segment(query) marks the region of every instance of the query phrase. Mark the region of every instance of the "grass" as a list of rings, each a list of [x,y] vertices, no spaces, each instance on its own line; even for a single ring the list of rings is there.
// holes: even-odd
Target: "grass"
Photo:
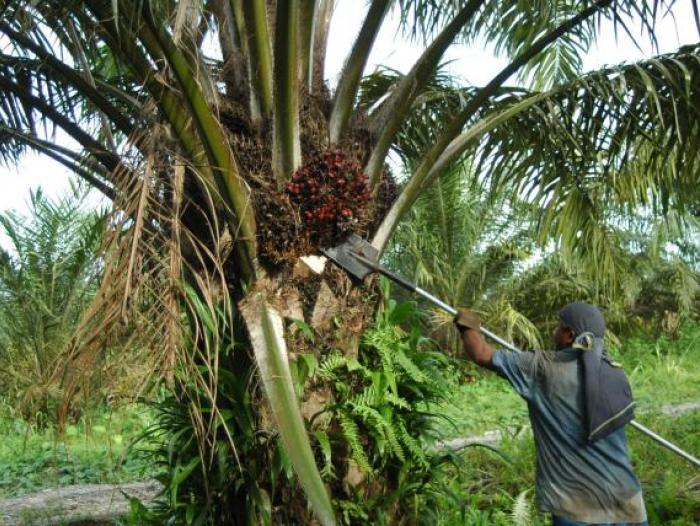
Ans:
[[[453,494],[461,495],[464,511],[450,499],[445,498],[439,524],[540,525],[550,525],[549,517],[536,511],[534,501],[534,444],[530,433],[521,438],[507,438],[501,443],[500,455],[483,448],[470,447],[461,455],[462,469],[451,471],[444,479]],[[650,524],[685,526],[700,524],[700,474],[692,465],[633,430],[629,430],[630,453],[643,488]],[[671,441],[697,454],[700,450],[700,438],[697,432],[700,427],[700,413],[694,412],[674,418],[658,415],[647,415],[645,423]],[[516,502],[522,494],[530,517],[526,522],[513,519]]]
[[[454,394],[452,401],[442,409],[457,425],[445,429],[448,436],[474,436],[493,429],[507,430],[498,455],[483,448],[469,448],[462,454],[463,469],[450,472],[444,481],[453,493],[463,497],[466,506],[456,506],[447,498],[439,524],[549,524],[549,518],[534,509],[534,445],[530,432],[517,439],[514,434],[528,424],[526,404],[514,393],[508,384],[491,373],[484,373],[475,381],[461,385]],[[664,405],[700,400],[700,326],[686,326],[676,339],[662,338],[630,338],[623,349],[612,351],[628,372],[638,405],[637,420],[696,456],[700,456],[700,411],[670,417],[660,411]],[[700,475],[695,467],[635,430],[628,427],[630,453],[638,476],[642,483],[650,525],[700,525]],[[530,517],[525,521],[513,516],[523,513],[524,506]]]
[[[477,372],[479,376],[475,380],[459,385],[450,402],[441,407],[439,412],[446,415],[454,425],[448,426],[443,430],[447,437],[459,437],[479,435],[487,431],[494,430],[516,429],[528,423],[527,406],[523,401],[513,390],[508,383],[489,373],[482,375]]]
[[[629,350],[618,354],[628,372],[640,413],[657,411],[660,406],[700,400],[700,327],[686,327],[680,333],[678,339],[672,340],[664,337],[654,340],[647,338],[635,338],[628,341]]]
[[[13,416],[12,411],[6,408],[0,422],[0,498],[14,496],[32,492],[48,487],[56,487],[76,484],[125,482],[144,479],[150,476],[151,468],[135,454],[127,454],[128,445],[149,423],[149,415],[134,408],[123,408],[113,412],[102,412],[66,427],[65,435],[60,438],[50,429],[38,429]]]

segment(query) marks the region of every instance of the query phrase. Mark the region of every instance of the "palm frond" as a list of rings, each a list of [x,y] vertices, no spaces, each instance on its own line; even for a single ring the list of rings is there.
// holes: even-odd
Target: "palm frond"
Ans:
[[[241,311],[251,336],[251,341],[267,396],[284,446],[302,486],[320,523],[329,526],[336,524],[335,516],[331,502],[316,464],[292,381],[286,344],[282,317],[276,309],[270,305],[263,292],[254,292],[241,304]]]
[[[494,1],[485,2],[475,18],[466,25],[459,38],[466,44],[481,40],[489,43],[497,56],[513,59],[532,45],[537,38],[548,32],[592,3],[559,0],[555,1],[538,0],[526,4],[516,0],[504,2]],[[581,71],[583,57],[594,40],[597,28],[594,20],[589,19],[561,37],[551,46],[541,52],[518,73],[521,79],[530,81],[536,86],[547,86],[571,79]],[[401,20],[403,32],[415,40],[423,40],[436,31],[455,10],[459,2],[448,4],[426,0],[401,0]]]
[[[299,45],[299,80],[300,84],[306,92],[311,93],[313,86],[313,74],[314,24],[308,21],[316,21],[316,11],[318,7],[318,0],[300,0],[298,17],[297,18]]]
[[[345,131],[351,115],[361,77],[376,37],[392,0],[374,0],[371,5],[357,39],[343,69],[334,97],[333,108],[329,123],[330,143],[337,143]]]
[[[505,81],[551,44],[595,15],[601,9],[613,0],[601,0],[581,10],[552,30],[540,36],[521,52],[517,56],[470,99],[462,110],[446,124],[434,144],[422,155],[409,180],[385,217],[374,236],[372,243],[382,253],[389,238],[400,221],[414,202],[427,180],[435,176],[434,163],[444,168],[441,157],[454,160],[458,153],[449,150],[451,143],[458,138],[463,128],[498,91]],[[504,115],[500,117],[495,117],[495,121],[474,126],[471,135],[480,136],[479,126],[483,126],[487,131],[500,120],[508,120],[511,115]]]
[[[279,188],[288,181],[301,162],[301,153],[299,119],[299,74],[297,61],[298,53],[298,16],[296,0],[279,1],[276,7],[277,16],[275,30],[274,75],[274,96],[276,104],[273,109],[273,167],[276,180]]]
[[[95,363],[107,342],[120,342],[131,347],[134,357],[144,365],[132,380],[143,390],[154,377],[172,379],[177,366],[187,370],[195,381],[208,382],[198,369],[199,360],[215,368],[212,356],[191,355],[184,344],[180,314],[182,306],[188,303],[181,284],[184,276],[189,275],[203,297],[219,296],[222,288],[221,260],[231,251],[231,243],[221,239],[220,226],[206,219],[209,214],[184,198],[184,185],[197,184],[192,181],[186,182],[185,171],[191,179],[198,177],[196,169],[182,160],[171,166],[171,159],[176,157],[177,147],[163,130],[153,132],[145,141],[154,151],[137,171],[116,173],[115,197],[101,251],[104,262],[99,290],[88,309],[83,313],[81,321],[64,353],[64,367],[58,374],[65,386],[64,414],[87,374],[100,372]],[[191,228],[197,228],[199,235],[194,235]],[[166,177],[167,170],[175,171]]]
[[[585,198],[590,208],[605,203],[606,208],[622,214],[641,205],[656,213],[672,209],[687,210],[696,198],[695,171],[700,128],[696,124],[698,113],[698,92],[692,87],[699,72],[697,47],[639,63],[610,68],[584,76],[578,81],[550,92],[545,99],[517,114],[505,127],[496,129],[474,150],[480,166],[495,188],[512,183],[516,195],[528,195],[543,208],[542,233],[547,236],[556,223],[565,227],[561,213],[574,214],[575,207],[582,211]],[[582,239],[574,233],[583,227],[581,222],[572,222],[565,240],[568,247]],[[507,145],[498,138],[504,133],[512,139]],[[578,218],[585,221],[586,213],[577,213]]]
[[[244,49],[246,53],[250,83],[249,95],[254,123],[258,121],[260,117],[269,115],[273,108],[273,58],[266,4],[265,0],[242,1],[242,7],[237,7],[238,1],[232,0],[233,14],[238,17],[243,16],[244,24],[239,24],[239,29],[244,31],[241,38],[245,40]]]
[[[440,32],[417,60],[409,72],[397,85],[384,105],[381,112],[373,118],[373,126],[378,132],[378,138],[372,149],[367,165],[366,171],[370,179],[370,187],[375,188],[378,183],[385,159],[395,135],[405,120],[406,114],[419,91],[428,82],[446,50],[451,45],[459,31],[474,15],[484,0],[469,0],[455,15],[442,31]]]
[[[461,109],[469,98],[473,96],[474,88],[456,86],[451,76],[446,73],[447,62],[440,63],[423,88],[418,91],[404,122],[397,134],[392,145],[392,150],[398,154],[406,165],[416,160],[436,138],[444,122]],[[388,67],[380,67],[373,73],[362,79],[358,96],[358,107],[371,115],[381,112],[388,98],[405,75]]]
[[[318,0],[318,3],[314,20],[314,29],[312,57],[312,84],[315,91],[322,91],[325,81],[324,73],[330,26],[337,0]]]
[[[490,0],[483,5],[478,18],[464,28],[461,37],[465,42],[471,42],[480,37],[492,43],[501,51],[512,57],[554,18],[561,17],[575,9],[582,9],[592,5],[595,1],[558,0],[554,1],[538,0],[524,4],[518,0]],[[572,46],[578,48],[594,34],[599,32],[603,20],[612,21],[616,31],[623,31],[637,43],[642,37],[655,44],[658,21],[674,15],[674,7],[681,2],[674,0],[614,0],[598,17],[597,23],[590,25],[583,33],[573,33],[569,38]],[[406,36],[424,42],[431,38],[460,8],[463,2],[444,2],[437,0],[400,0],[401,28]],[[699,11],[696,0],[689,0],[695,14]]]

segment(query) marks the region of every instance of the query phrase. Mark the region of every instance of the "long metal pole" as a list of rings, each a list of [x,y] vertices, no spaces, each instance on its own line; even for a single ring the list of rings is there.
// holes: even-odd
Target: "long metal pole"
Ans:
[[[450,314],[454,316],[457,314],[457,310],[431,294],[419,287],[415,287],[415,292]],[[519,351],[519,349],[512,344],[498,336],[482,326],[480,329],[481,333],[506,348],[513,351]]]
[[[351,255],[364,264],[411,291],[415,292],[446,312],[454,316],[459,312],[453,307],[421,288],[366,258],[359,254],[351,252]],[[687,460],[696,466],[700,467],[700,460],[665,439],[636,421],[632,420],[629,424],[639,431],[645,434],[663,446]],[[510,350],[520,352],[520,349],[483,327],[480,330],[482,334],[506,348]]]
[[[657,434],[633,419],[630,423],[633,427],[650,437],[658,443],[684,458],[696,466],[700,468],[700,460]]]

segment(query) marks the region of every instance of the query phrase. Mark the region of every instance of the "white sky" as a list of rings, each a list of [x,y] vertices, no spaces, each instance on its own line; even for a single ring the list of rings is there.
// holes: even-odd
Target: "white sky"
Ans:
[[[11,209],[26,213],[29,191],[41,186],[45,194],[56,195],[67,191],[71,175],[64,167],[47,158],[34,154],[27,154],[16,168],[10,169],[0,165],[0,211]],[[331,27],[327,59],[326,76],[334,83],[363,20],[364,10],[359,7],[365,3],[354,0],[339,0]],[[422,51],[422,47],[402,41],[396,34],[397,20],[394,16],[384,27],[378,38],[366,69],[371,72],[379,63],[406,72]],[[487,50],[459,46],[449,50],[445,58],[454,60],[449,69],[451,73],[458,76],[475,85],[483,84],[492,78],[505,64],[504,60],[496,58]],[[635,60],[651,54],[648,45],[642,54],[623,32],[616,43],[612,30],[604,34],[596,47],[591,49],[585,60],[585,69],[595,69],[602,65]],[[659,26],[658,35],[661,53],[672,51],[683,45],[699,41],[694,23],[690,2],[682,2],[674,10],[676,21],[666,18]],[[99,197],[95,196],[92,203],[100,203]]]

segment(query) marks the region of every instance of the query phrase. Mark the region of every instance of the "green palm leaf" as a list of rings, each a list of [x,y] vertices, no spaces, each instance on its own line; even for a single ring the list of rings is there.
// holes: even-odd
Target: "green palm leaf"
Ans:
[[[256,293],[244,305],[242,312],[251,335],[252,343],[263,384],[275,418],[280,436],[297,475],[321,524],[332,525],[336,523],[333,508],[316,464],[295,392],[289,365],[282,320],[281,316],[267,302],[262,293]]]

